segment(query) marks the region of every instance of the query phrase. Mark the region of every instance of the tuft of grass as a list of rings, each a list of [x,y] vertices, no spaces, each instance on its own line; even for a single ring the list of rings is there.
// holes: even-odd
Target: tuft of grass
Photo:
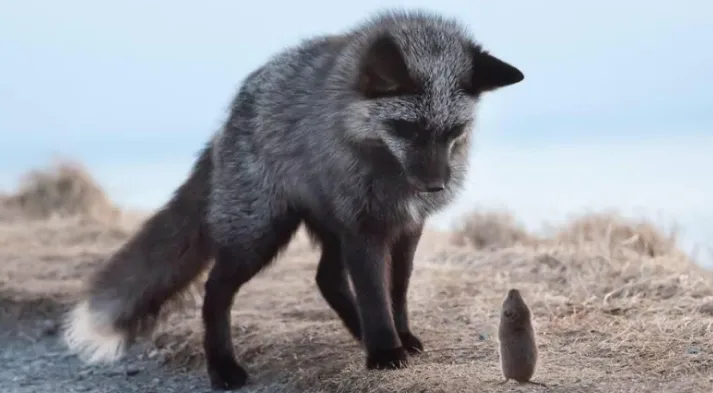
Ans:
[[[642,255],[653,257],[670,254],[677,250],[677,238],[675,230],[667,233],[649,221],[643,220],[627,219],[614,211],[585,214],[575,216],[555,231],[554,240],[559,242],[572,244],[591,243],[599,243],[609,248],[626,247]]]
[[[530,245],[538,242],[537,238],[526,231],[521,223],[510,213],[506,211],[498,210],[487,211],[485,210],[475,210],[467,215],[460,223],[459,227],[453,233],[452,241],[458,245],[469,245],[477,249],[488,249],[505,248],[520,245]]]
[[[487,249],[492,250],[520,246],[539,247],[557,245],[564,247],[594,247],[611,252],[626,250],[642,256],[654,257],[680,253],[677,244],[677,234],[675,230],[666,232],[648,220],[627,218],[613,210],[575,215],[562,224],[546,226],[544,233],[531,233],[508,211],[477,209],[463,218],[454,232],[451,241],[456,246],[470,246],[479,250]]]
[[[103,221],[116,221],[119,217],[122,211],[116,207],[83,165],[73,161],[65,159],[57,161],[50,167],[30,171],[21,178],[19,189],[13,194],[0,197],[0,208],[3,212],[3,219],[41,220],[56,217],[62,218],[77,217]]]

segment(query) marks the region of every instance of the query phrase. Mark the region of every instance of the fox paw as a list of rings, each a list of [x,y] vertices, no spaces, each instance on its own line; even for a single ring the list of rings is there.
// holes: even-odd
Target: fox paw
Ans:
[[[411,333],[407,332],[405,333],[399,333],[399,337],[402,343],[403,348],[410,354],[416,354],[424,352],[424,348],[422,343],[420,339]]]
[[[236,390],[242,387],[247,383],[248,375],[246,371],[242,367],[238,365],[234,359],[230,358],[225,358],[213,364],[208,366],[208,371],[211,387],[214,390],[220,390],[225,391],[232,390]]]
[[[397,347],[399,348],[387,349],[377,349],[370,352],[367,357],[367,369],[372,370],[376,369],[379,370],[386,370],[406,368],[408,366],[407,353],[403,347]]]

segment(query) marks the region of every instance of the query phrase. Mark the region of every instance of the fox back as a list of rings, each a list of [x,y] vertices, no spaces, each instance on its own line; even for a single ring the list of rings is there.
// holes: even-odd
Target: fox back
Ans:
[[[351,30],[339,35],[323,36],[305,41],[276,55],[246,78],[233,103],[230,119],[214,144],[213,216],[217,217],[232,205],[230,194],[256,189],[254,182],[273,184],[269,188],[275,203],[293,206],[304,213],[307,221],[333,221],[341,226],[355,225],[394,229],[422,222],[426,217],[451,201],[463,183],[468,165],[467,153],[477,102],[482,93],[519,82],[524,76],[519,70],[489,54],[470,38],[466,30],[454,21],[422,11],[408,12],[389,11],[380,13]],[[230,236],[230,228],[220,228],[220,218],[213,220],[217,237]]]

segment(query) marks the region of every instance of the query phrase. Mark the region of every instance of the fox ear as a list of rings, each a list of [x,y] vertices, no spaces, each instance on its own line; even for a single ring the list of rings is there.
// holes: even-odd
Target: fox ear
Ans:
[[[518,83],[524,79],[524,74],[517,68],[474,46],[470,50],[472,58],[472,69],[470,77],[466,84],[465,89],[468,94],[473,95],[477,95],[481,93],[494,90]]]
[[[361,59],[361,63],[359,67],[359,75],[356,89],[363,95],[369,99],[415,94],[419,94],[419,86],[410,75],[404,58],[399,48],[390,36],[382,36],[373,41]]]

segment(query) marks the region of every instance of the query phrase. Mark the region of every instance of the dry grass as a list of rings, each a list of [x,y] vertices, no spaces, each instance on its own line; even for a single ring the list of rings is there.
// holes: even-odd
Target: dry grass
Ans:
[[[676,249],[670,235],[663,235],[650,225],[626,221],[614,215],[580,217],[544,235],[529,234],[504,212],[474,214],[478,222],[465,223],[454,238],[459,244],[450,244],[447,233],[427,233],[418,251],[410,298],[412,325],[427,347],[427,353],[411,359],[411,367],[401,371],[368,372],[363,369],[364,356],[319,294],[313,280],[318,254],[301,236],[274,265],[241,289],[233,309],[233,330],[237,355],[251,373],[256,391],[381,392],[410,392],[545,391],[535,386],[500,385],[496,336],[499,308],[507,288],[520,287],[533,312],[542,357],[535,378],[548,384],[552,392],[709,392],[713,382],[713,278]],[[23,222],[0,223],[0,296],[10,297],[14,303],[47,299],[61,303],[70,301],[83,276],[130,235],[131,227],[71,217]],[[149,355],[166,360],[168,366],[200,367],[203,355],[200,346],[201,327],[197,308],[175,315],[156,332]]]
[[[75,293],[83,275],[121,241],[126,239],[141,219],[134,213],[125,213],[113,203],[81,164],[68,160],[59,160],[49,167],[28,172],[21,180],[15,193],[0,195],[0,270],[0,313],[5,317],[55,311]]]
[[[85,168],[79,163],[69,160],[59,160],[49,168],[29,171],[22,179],[19,189],[12,195],[0,197],[0,217],[5,221],[14,219],[31,220],[54,218],[80,217],[110,223],[116,221],[121,214],[120,209],[114,205]]]
[[[461,221],[459,226],[454,232],[452,238],[453,243],[460,246],[469,245],[479,250],[488,249],[495,249],[515,246],[520,245],[529,245],[536,244],[539,240],[534,236],[527,232],[511,213],[499,210],[485,211],[479,209],[470,213]]]
[[[563,226],[555,229],[555,241],[562,243],[578,244],[595,242],[610,248],[625,247],[635,251],[640,254],[652,257],[667,255],[678,252],[676,246],[677,237],[674,230],[665,233],[649,221],[626,219],[615,212],[602,212],[576,216]]]

